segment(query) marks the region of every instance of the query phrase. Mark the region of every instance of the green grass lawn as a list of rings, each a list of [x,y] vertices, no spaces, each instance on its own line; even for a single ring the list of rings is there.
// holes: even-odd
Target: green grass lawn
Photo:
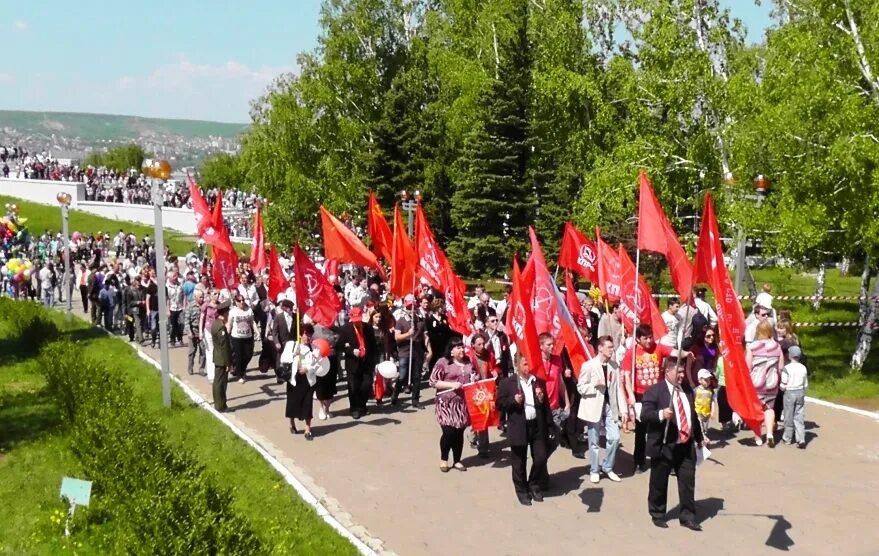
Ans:
[[[10,345],[0,327],[0,444],[0,527],[0,554],[54,554],[73,549],[79,553],[97,553],[100,539],[112,534],[113,523],[88,520],[88,508],[78,508],[73,535],[69,541],[63,539],[64,504],[57,498],[62,476],[79,477],[77,461],[70,449],[69,439],[58,412],[48,400],[43,377],[34,366],[34,354],[27,351],[27,346]],[[126,371],[126,379],[142,402],[143,410],[158,416],[173,442],[186,447],[220,483],[232,488],[236,510],[248,519],[264,544],[274,554],[357,554],[356,549],[320,519],[258,454],[209,414],[195,406],[182,391],[174,386],[171,409],[161,407],[161,383],[155,369],[141,361],[125,342],[107,337],[78,320],[68,321],[60,313],[51,317],[63,330],[63,334],[79,342],[84,356],[119,362]]]
[[[78,231],[84,234],[102,232],[114,237],[120,228],[127,232],[133,232],[139,240],[146,236],[154,236],[153,227],[125,221],[120,221],[90,214],[86,212],[71,209],[69,216],[70,232]],[[59,207],[39,204],[12,197],[0,195],[0,208],[8,203],[16,204],[19,209],[19,216],[28,220],[26,224],[32,235],[40,236],[46,229],[56,232],[61,230],[61,216]],[[164,239],[172,254],[183,255],[195,249],[196,237],[165,229]],[[234,244],[236,249],[240,252],[244,249],[248,254],[251,246],[243,244]]]

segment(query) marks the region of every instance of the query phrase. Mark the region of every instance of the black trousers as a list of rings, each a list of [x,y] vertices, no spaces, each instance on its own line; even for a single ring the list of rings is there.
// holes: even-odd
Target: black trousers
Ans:
[[[666,519],[668,481],[671,470],[675,470],[678,487],[678,493],[681,506],[680,521],[696,521],[695,494],[695,455],[694,444],[692,440],[684,444],[664,445],[658,456],[651,459],[651,472],[649,481],[648,502],[649,513],[653,519]]]
[[[584,422],[577,418],[578,411],[581,398],[576,388],[576,381],[573,377],[565,378],[565,383],[571,402],[571,411],[564,425],[565,429],[563,432],[566,438],[567,444],[574,454],[585,452],[588,446],[583,440],[584,428]]]
[[[513,484],[517,494],[526,494],[531,490],[541,490],[548,476],[547,465],[547,446],[546,439],[538,437],[536,420],[526,421],[528,446],[511,446],[511,463]],[[532,464],[530,472],[526,475],[527,468],[526,463],[528,448],[531,452]]]
[[[647,428],[645,423],[640,420],[636,420],[635,425],[635,434],[633,456],[633,461],[636,468],[645,462],[646,440]],[[643,395],[641,394],[635,394],[635,398],[636,402],[641,402]]]
[[[352,412],[357,411],[366,411],[367,401],[372,395],[373,377],[372,373],[360,371],[348,372],[348,393],[349,405]]]
[[[170,331],[170,340],[173,342],[178,342],[182,343],[183,339],[183,325],[181,319],[182,310],[178,311],[171,311],[169,319]]]
[[[84,285],[80,285],[79,287],[83,308],[83,313],[88,313],[89,309],[88,288]]]
[[[725,385],[718,389],[717,401],[718,405],[718,421],[722,424],[728,423],[732,421],[733,412],[729,404]]]
[[[460,462],[462,455],[464,440],[464,428],[459,428],[443,425],[441,426],[442,434],[440,440],[440,446],[441,460],[448,461],[449,452],[451,451],[453,458],[453,463]]]
[[[245,376],[247,368],[253,355],[254,347],[254,342],[253,338],[240,338],[230,337],[234,366],[234,374],[240,378]]]
[[[228,367],[216,366],[215,371],[215,377],[212,386],[213,399],[215,409],[219,411],[225,411],[227,408],[227,396],[228,374]]]

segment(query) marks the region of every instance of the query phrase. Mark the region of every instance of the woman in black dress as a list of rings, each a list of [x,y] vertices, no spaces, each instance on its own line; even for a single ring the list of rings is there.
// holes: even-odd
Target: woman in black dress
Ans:
[[[373,344],[369,350],[370,366],[374,368],[381,363],[395,358],[396,352],[396,344],[393,340],[393,319],[387,307],[382,305],[371,314],[370,321],[373,333]],[[379,373],[375,371],[374,384],[374,390],[376,405],[382,405],[384,394],[389,388],[384,379]]]
[[[330,370],[326,375],[317,377],[315,387],[315,397],[320,402],[319,420],[326,420],[332,417],[330,407],[338,390],[337,384],[338,376],[338,359],[335,352],[335,347],[338,337],[338,332],[333,328],[327,328],[320,325],[314,325],[314,339],[322,338],[328,341],[332,349],[329,356],[330,366]]]
[[[444,355],[447,351],[447,347],[452,336],[452,331],[447,321],[445,303],[443,299],[436,298],[431,301],[430,308],[430,313],[426,319],[426,328],[428,339],[430,346],[430,358],[428,364],[428,368],[432,371],[436,364]]]
[[[292,434],[298,434],[295,419],[305,420],[305,440],[312,440],[311,424],[313,416],[313,402],[316,380],[315,358],[311,351],[311,340],[315,330],[311,324],[302,324],[300,341],[304,354],[296,358],[297,364],[292,375],[286,386],[287,399],[285,415],[290,421],[290,429]]]

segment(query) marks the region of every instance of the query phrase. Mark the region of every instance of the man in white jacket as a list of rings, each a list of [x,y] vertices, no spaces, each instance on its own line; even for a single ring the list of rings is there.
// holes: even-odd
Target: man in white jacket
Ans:
[[[581,396],[577,417],[586,423],[591,465],[590,480],[594,485],[600,481],[600,473],[604,473],[612,482],[620,482],[620,478],[613,470],[616,453],[620,442],[620,425],[627,419],[626,400],[621,382],[623,379],[618,364],[613,360],[614,346],[613,340],[608,336],[598,338],[597,356],[583,364],[580,370],[577,389]],[[599,450],[600,430],[603,423],[606,431],[606,454],[603,462],[599,463]]]

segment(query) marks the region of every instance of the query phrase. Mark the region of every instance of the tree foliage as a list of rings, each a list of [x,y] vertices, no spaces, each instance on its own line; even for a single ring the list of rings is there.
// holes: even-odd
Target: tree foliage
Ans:
[[[246,189],[247,185],[247,174],[241,161],[239,156],[226,153],[220,153],[210,157],[204,161],[199,173],[199,185],[208,188],[215,188],[223,190],[232,188],[241,189]]]
[[[96,167],[105,167],[120,172],[126,172],[132,169],[141,170],[144,159],[148,157],[143,148],[134,143],[112,148],[104,152],[98,151],[94,151],[85,157],[83,165],[90,165]]]
[[[505,272],[511,253],[525,248],[527,225],[535,225],[552,257],[565,220],[572,220],[587,230],[598,224],[612,241],[630,242],[634,235],[638,170],[648,170],[661,203],[691,248],[705,191],[714,191],[724,234],[740,229],[763,240],[765,252],[816,263],[834,256],[868,252],[879,257],[879,173],[879,78],[879,5],[869,0],[779,0],[769,33],[757,44],[747,44],[744,26],[714,0],[324,0],[318,48],[299,57],[301,73],[282,77],[252,107],[253,122],[240,157],[249,182],[272,201],[265,216],[273,240],[315,242],[318,204],[364,221],[367,190],[374,189],[387,210],[402,190],[421,190],[431,223],[459,271],[470,276]],[[754,201],[753,179],[760,173],[772,182],[771,193],[758,209]]]

